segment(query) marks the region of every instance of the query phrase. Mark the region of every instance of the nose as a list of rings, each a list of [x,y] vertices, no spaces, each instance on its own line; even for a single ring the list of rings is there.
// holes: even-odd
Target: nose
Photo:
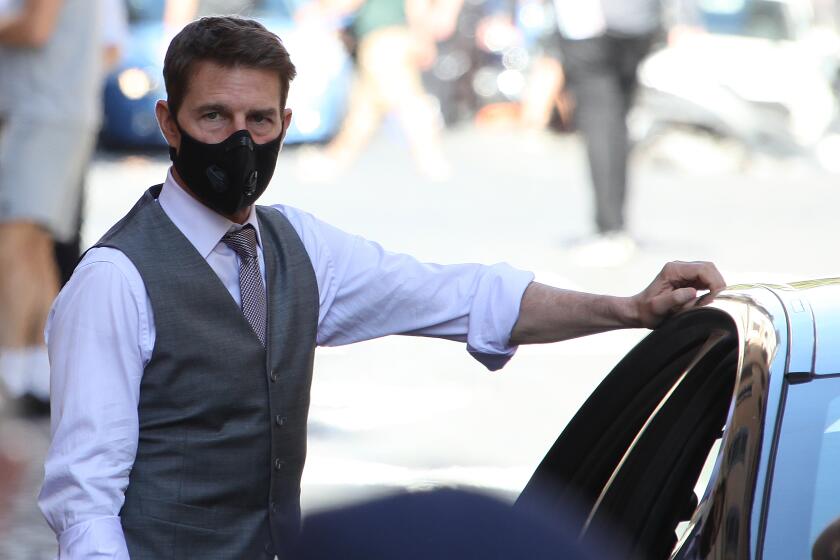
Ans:
[[[234,131],[245,130],[247,129],[247,119],[245,114],[236,114],[233,119]]]

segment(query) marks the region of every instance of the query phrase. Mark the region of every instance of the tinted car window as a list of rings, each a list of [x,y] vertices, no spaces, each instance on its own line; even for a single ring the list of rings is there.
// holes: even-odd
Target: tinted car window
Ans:
[[[156,22],[162,20],[165,6],[165,0],[127,0],[126,4],[129,23]]]
[[[266,17],[270,16],[283,17],[291,17],[297,7],[302,4],[304,0],[203,0],[197,3],[198,16],[221,14],[237,14],[254,17]],[[157,22],[162,21],[166,5],[166,0],[126,0],[129,23]]]
[[[711,33],[752,37],[773,40],[788,40],[793,39],[790,16],[784,3],[779,1],[757,0],[702,0],[699,4],[700,18],[705,29]]]
[[[840,515],[840,418],[840,376],[819,379],[803,384],[791,385],[788,390],[772,482],[764,548],[764,559],[811,558],[813,544]]]

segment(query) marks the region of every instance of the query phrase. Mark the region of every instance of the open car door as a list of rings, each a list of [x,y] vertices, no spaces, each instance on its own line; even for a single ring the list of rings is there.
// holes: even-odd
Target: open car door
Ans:
[[[767,489],[786,373],[810,362],[814,348],[813,319],[806,305],[799,304],[803,314],[791,319],[787,292],[758,286],[724,292],[708,306],[698,307],[675,316],[640,342],[610,373],[579,410],[544,458],[517,501],[517,507],[555,510],[575,508],[581,512],[574,528],[583,541],[609,539],[617,557],[653,560],[672,558],[754,558],[753,552],[760,549]],[[702,472],[707,482],[695,493]],[[806,332],[793,340],[788,333]],[[683,536],[678,544],[678,524]]]

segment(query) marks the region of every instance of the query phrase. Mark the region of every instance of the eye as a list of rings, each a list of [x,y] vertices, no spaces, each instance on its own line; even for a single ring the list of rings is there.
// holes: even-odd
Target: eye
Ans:
[[[259,115],[259,114],[253,116],[253,120],[256,124],[260,124],[269,123],[270,119],[264,115]]]
[[[218,120],[219,116],[220,116],[218,111],[213,111],[206,113],[204,116],[205,119],[212,121]]]

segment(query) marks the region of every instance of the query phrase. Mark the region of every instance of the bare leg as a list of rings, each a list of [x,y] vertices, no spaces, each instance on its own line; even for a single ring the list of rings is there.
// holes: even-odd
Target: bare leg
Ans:
[[[36,224],[25,222],[0,223],[0,348],[20,348],[44,343],[43,332],[46,316],[58,289],[57,273],[52,253],[52,239],[50,234]]]
[[[528,78],[527,85],[523,96],[521,117],[523,126],[530,129],[541,130],[545,129],[548,125],[562,87],[564,83],[563,69],[558,61],[551,57],[543,56],[535,61]]]
[[[367,73],[360,68],[357,76],[354,82],[349,101],[347,114],[337,135],[324,149],[324,153],[342,167],[351,164],[360,154],[367,145],[379,126],[383,115]]]
[[[51,235],[39,226],[30,222],[17,221],[0,224],[0,360],[8,389],[14,394],[25,392],[28,387],[36,386],[42,389],[38,396],[44,398],[48,380],[48,369],[41,358],[39,371],[32,371],[31,355],[39,352],[42,359],[45,351],[43,333],[47,315],[58,290],[58,275],[53,255],[53,244]],[[38,376],[37,380],[27,378],[32,376]]]
[[[411,154],[420,173],[431,179],[444,180],[449,173],[449,167],[440,144],[441,119],[437,107],[423,88],[419,60],[419,43],[408,27],[390,27],[376,32],[370,50],[366,53],[366,64],[373,84],[385,112],[394,111],[410,146]]]

